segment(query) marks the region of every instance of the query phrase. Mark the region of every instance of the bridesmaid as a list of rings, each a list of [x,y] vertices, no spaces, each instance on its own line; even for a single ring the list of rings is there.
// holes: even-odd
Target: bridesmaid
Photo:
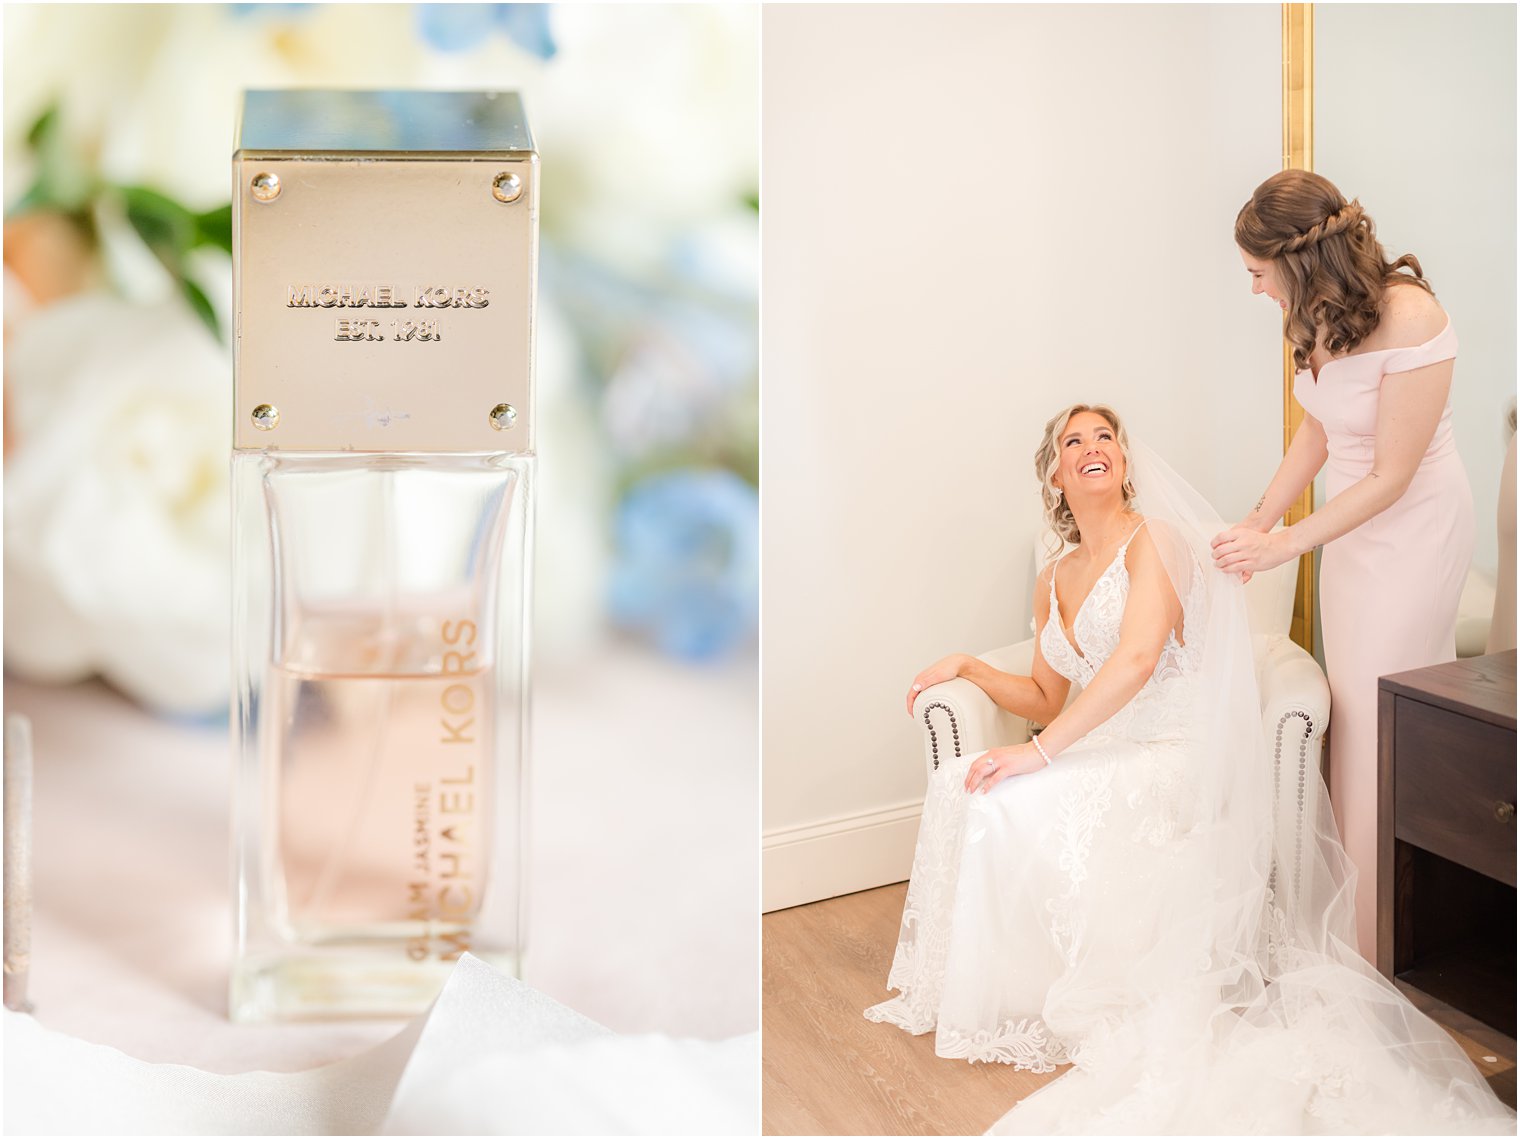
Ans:
[[[1416,258],[1408,253],[1389,263],[1360,202],[1346,200],[1327,178],[1294,169],[1276,174],[1258,187],[1237,216],[1234,236],[1256,292],[1280,304],[1297,371],[1294,393],[1306,414],[1266,492],[1245,519],[1213,540],[1217,568],[1245,575],[1274,567],[1323,545],[1320,585],[1321,626],[1332,701],[1330,727],[1331,799],[1343,842],[1357,870],[1356,921],[1360,953],[1376,961],[1377,837],[1377,677],[1454,659],[1457,607],[1473,549],[1475,529],[1471,489],[1453,439],[1449,395],[1458,341]],[[1272,534],[1268,532],[1324,466],[1328,501],[1303,521]]]

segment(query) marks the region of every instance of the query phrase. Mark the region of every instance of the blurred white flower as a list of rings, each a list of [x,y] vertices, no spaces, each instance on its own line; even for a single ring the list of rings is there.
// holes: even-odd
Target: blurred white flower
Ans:
[[[108,295],[89,294],[41,308],[13,332],[6,363],[15,448],[6,462],[4,649],[7,667],[31,679],[68,682],[98,672],[134,698],[165,711],[192,714],[215,712],[227,703],[229,676],[229,578],[228,455],[230,443],[230,362],[225,351],[184,306],[173,302],[147,308]]]
[[[193,208],[207,208],[227,199],[234,124],[242,90],[257,87],[406,87],[415,85],[422,56],[410,5],[271,5],[262,12],[254,6],[204,5],[33,5],[13,5],[6,10],[4,122],[7,202],[14,202],[31,178],[32,162],[25,145],[25,131],[50,103],[59,103],[66,135],[109,179],[164,187]]]
[[[554,29],[560,49],[541,84],[525,93],[545,160],[545,225],[610,265],[638,277],[668,268],[670,242],[724,222],[758,186],[759,134],[758,7],[731,5],[565,5],[554,9]],[[555,199],[548,199],[551,156]]]

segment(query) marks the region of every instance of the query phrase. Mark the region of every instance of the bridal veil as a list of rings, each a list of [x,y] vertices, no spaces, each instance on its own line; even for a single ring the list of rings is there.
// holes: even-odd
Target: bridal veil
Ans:
[[[1051,1029],[1074,1044],[1072,1070],[1020,1103],[992,1127],[993,1133],[1515,1133],[1515,1120],[1453,1040],[1365,962],[1355,949],[1352,897],[1355,874],[1338,839],[1324,784],[1308,779],[1296,817],[1275,819],[1272,767],[1261,725],[1255,658],[1240,581],[1213,569],[1209,540],[1226,526],[1206,501],[1151,450],[1132,443],[1130,475],[1186,617],[1183,639],[1202,648],[1200,683],[1187,687],[1190,776],[1199,790],[1191,828],[1176,839],[1175,875],[1140,883],[1141,898],[1126,896],[1125,905],[1148,907],[1154,936],[1133,947],[1133,961],[1121,993],[1083,986],[1080,970],[1049,995],[1044,1012]]]

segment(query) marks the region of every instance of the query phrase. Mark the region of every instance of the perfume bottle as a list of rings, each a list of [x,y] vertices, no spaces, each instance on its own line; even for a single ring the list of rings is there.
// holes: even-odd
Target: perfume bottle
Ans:
[[[517,95],[511,93],[256,91],[245,94],[233,164],[235,362],[233,482],[235,951],[230,990],[231,1016],[243,1020],[410,1014],[425,1007],[464,951],[515,973],[521,952],[534,420],[533,339],[537,238],[537,159]]]

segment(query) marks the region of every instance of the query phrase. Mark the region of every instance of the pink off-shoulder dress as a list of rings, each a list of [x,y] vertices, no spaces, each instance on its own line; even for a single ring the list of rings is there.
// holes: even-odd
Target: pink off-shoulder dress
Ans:
[[[1360,953],[1372,960],[1376,955],[1377,843],[1377,681],[1380,676],[1455,659],[1456,612],[1474,547],[1475,523],[1470,483],[1454,442],[1450,398],[1407,492],[1389,508],[1324,547],[1321,564],[1320,591],[1321,626],[1332,701],[1330,723],[1331,798],[1342,841],[1358,871],[1355,913]],[[1293,391],[1304,409],[1323,425],[1327,438],[1326,491],[1330,500],[1367,475],[1372,468],[1380,391],[1384,377],[1456,358],[1457,339],[1449,321],[1439,334],[1419,346],[1365,352],[1330,360],[1320,367],[1317,381],[1310,369],[1298,373]]]

